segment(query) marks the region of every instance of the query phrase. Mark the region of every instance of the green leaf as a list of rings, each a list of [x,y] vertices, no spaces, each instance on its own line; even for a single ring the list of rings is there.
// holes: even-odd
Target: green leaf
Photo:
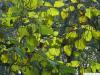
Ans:
[[[30,36],[28,37],[27,38],[26,43],[27,49],[28,47],[31,52],[32,52],[37,45],[38,44],[37,40],[34,36]]]
[[[12,64],[11,69],[13,72],[18,72],[16,71],[20,70],[20,67],[17,65],[13,65]]]
[[[94,65],[91,66],[92,72],[94,72],[95,74],[96,70],[96,66]]]
[[[29,35],[29,34],[26,27],[19,27],[18,30],[19,36],[21,40],[23,36],[28,35]]]
[[[69,73],[75,73],[75,69],[71,67],[68,67],[64,65],[60,65],[59,68],[59,72],[62,74],[60,75],[64,75],[68,74],[69,75]]]
[[[45,25],[41,25],[40,28],[40,33],[44,35],[52,35],[53,33],[53,32],[52,28],[49,28],[49,27]]]
[[[15,48],[16,51],[22,58],[25,57],[25,53],[24,53],[23,49],[22,49],[18,47]]]

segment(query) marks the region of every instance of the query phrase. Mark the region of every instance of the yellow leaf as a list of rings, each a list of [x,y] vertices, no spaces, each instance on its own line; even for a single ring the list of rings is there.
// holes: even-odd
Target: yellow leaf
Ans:
[[[51,8],[47,10],[47,14],[52,15],[50,16],[55,16],[59,15],[59,11],[55,8]]]
[[[100,39],[100,31],[92,30],[92,34],[94,39]]]
[[[78,67],[80,65],[79,61],[74,60],[72,61],[71,62],[71,66],[74,67]]]
[[[53,35],[56,36],[58,36],[59,32],[58,31],[54,31]]]
[[[72,3],[77,3],[77,0],[71,0]]]
[[[55,7],[60,7],[64,6],[64,2],[62,1],[55,1],[54,6]]]
[[[85,74],[84,73],[84,67],[81,67],[80,70],[81,75]]]
[[[85,48],[86,46],[84,40],[82,39],[78,40],[75,42],[75,47],[80,50],[86,49]]]
[[[64,45],[64,52],[67,54],[65,55],[71,56],[72,50],[70,45],[66,45],[65,47]]]
[[[52,48],[50,48],[49,51],[50,54],[54,56],[59,56],[60,52],[60,49]]]
[[[86,11],[85,16],[89,18],[90,20],[92,16],[91,10],[93,10],[91,8],[87,8]]]
[[[95,74],[96,70],[96,66],[94,65],[91,66],[92,72],[94,72]]]
[[[69,10],[72,11],[76,10],[75,9],[75,7],[71,5],[70,7],[69,5]]]
[[[77,7],[79,9],[83,6],[85,5],[81,4],[78,4]]]
[[[74,54],[75,57],[77,57],[81,54],[79,52],[75,51]]]
[[[92,35],[91,31],[86,30],[83,34],[82,37],[87,41],[91,41],[92,37]]]
[[[61,16],[64,21],[68,16],[68,11],[67,13],[66,8],[64,11],[64,8],[61,12]]]
[[[81,27],[87,30],[90,30],[91,31],[95,29],[90,25],[82,25]]]
[[[45,1],[44,6],[50,6],[51,8],[52,4],[50,2],[46,2]]]
[[[79,18],[79,22],[82,23],[88,22],[87,21],[87,17],[85,16],[80,16]]]
[[[44,4],[43,3],[42,0],[25,0],[24,2],[24,6],[29,9],[33,9],[31,10],[35,9],[40,6]]]
[[[50,27],[53,23],[53,20],[52,19],[48,19],[47,23]]]
[[[78,37],[78,34],[74,31],[72,32],[71,32],[67,34],[66,35],[66,39],[71,38],[69,39],[74,39]]]
[[[8,56],[9,55],[3,54],[2,53],[1,58],[2,63],[8,63]]]
[[[34,12],[28,12],[28,16],[31,17],[38,18],[38,15]]]
[[[96,69],[99,70],[100,70],[100,63],[96,63]]]
[[[54,56],[52,55],[48,52],[46,54],[49,59],[54,60]]]

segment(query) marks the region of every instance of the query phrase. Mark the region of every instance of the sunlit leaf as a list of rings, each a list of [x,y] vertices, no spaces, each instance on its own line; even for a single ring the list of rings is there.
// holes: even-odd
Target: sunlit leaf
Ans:
[[[80,16],[79,18],[79,22],[82,23],[86,23],[87,21],[87,17],[85,16]]]
[[[76,10],[75,9],[75,7],[71,5],[70,7],[69,5],[69,10],[72,11]]]
[[[44,6],[48,6],[51,7],[53,5],[49,2],[45,2],[44,5]]]
[[[55,1],[54,6],[55,7],[60,7],[64,6],[64,5],[63,1]]]
[[[79,39],[81,40],[77,40],[75,43],[75,47],[80,50],[83,50],[86,46],[86,45],[83,39]]]
[[[53,32],[52,28],[49,28],[49,27],[45,25],[41,25],[40,28],[40,33],[44,35],[48,35],[53,34]]]
[[[52,15],[50,16],[55,16],[59,15],[59,11],[55,8],[51,8],[47,10],[47,14]]]
[[[71,66],[74,67],[78,67],[80,65],[79,61],[74,60],[72,61],[71,62]]]
[[[82,36],[86,41],[91,41],[92,37],[92,32],[90,31],[85,31]]]
[[[38,18],[38,15],[34,12],[30,12],[29,11],[28,16],[32,18],[32,17],[37,18]]]
[[[1,58],[2,63],[8,63],[9,59],[7,54],[3,54],[2,53]]]
[[[80,4],[77,5],[78,10],[79,9],[83,6],[84,6],[84,5],[80,3]]]
[[[53,34],[54,36],[58,36],[59,32],[58,31],[54,31]]]
[[[92,33],[94,39],[100,39],[100,31],[93,30]]]
[[[72,3],[77,3],[77,0],[71,0]]]
[[[19,37],[21,38],[26,35],[30,35],[29,34],[26,27],[21,27],[18,29]]]
[[[49,52],[52,56],[59,56],[60,52],[60,49],[52,48],[51,49],[50,47]]]
[[[61,12],[61,16],[64,21],[68,16],[68,11],[67,13],[66,9],[63,9]]]
[[[86,11],[85,16],[89,18],[89,20],[92,16],[91,10],[93,10],[91,8],[87,8]]]
[[[74,31],[72,32],[70,32],[66,34],[66,39],[71,38],[69,39],[74,39],[78,37],[78,34]]]
[[[65,47],[64,45],[64,52],[67,54],[65,55],[71,56],[72,50],[70,45],[66,45]]]

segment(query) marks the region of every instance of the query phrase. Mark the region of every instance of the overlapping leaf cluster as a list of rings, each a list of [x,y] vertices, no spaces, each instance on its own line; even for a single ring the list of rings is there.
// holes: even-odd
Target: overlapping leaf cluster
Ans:
[[[66,73],[74,73],[78,68],[79,73],[88,72],[100,72],[100,61],[98,58],[100,55],[97,53],[100,52],[100,13],[99,2],[96,0],[44,0],[1,0],[0,3],[0,63],[9,65],[12,72],[16,72],[20,70],[25,75],[66,75]],[[94,58],[90,58],[90,55],[94,56],[92,57]]]

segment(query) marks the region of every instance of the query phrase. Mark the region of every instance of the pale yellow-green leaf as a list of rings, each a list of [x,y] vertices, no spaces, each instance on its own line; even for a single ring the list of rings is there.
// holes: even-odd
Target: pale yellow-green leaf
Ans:
[[[21,40],[23,36],[28,35],[29,35],[29,34],[26,27],[19,27],[18,30],[18,36],[20,37],[20,41]]]
[[[72,50],[70,45],[65,45],[64,47],[64,51],[66,55],[71,56]]]
[[[81,67],[80,70],[81,75],[83,75],[85,71],[84,67]]]
[[[64,21],[68,16],[68,11],[67,13],[66,9],[63,9],[61,12],[61,16]]]
[[[52,55],[48,52],[46,52],[47,57],[52,60],[54,60],[54,56]]]
[[[92,37],[92,32],[87,30],[83,33],[82,37],[87,41],[91,41]]]
[[[79,9],[83,6],[85,6],[83,4],[79,3],[77,6],[78,10]]]
[[[80,16],[79,18],[79,22],[82,23],[88,22],[87,21],[87,17],[85,16]]]
[[[72,3],[77,3],[77,0],[71,0]]]
[[[27,8],[32,10],[35,9],[40,6],[43,5],[43,1],[41,0],[25,0],[24,2],[24,6]]]
[[[92,30],[92,34],[94,39],[100,39],[100,31]]]
[[[37,14],[34,12],[28,12],[28,16],[32,18],[32,17],[37,18],[38,18],[38,14]]]
[[[87,30],[90,30],[91,31],[95,29],[90,25],[81,25],[81,27]]]
[[[85,16],[89,18],[90,20],[92,16],[91,10],[93,10],[91,8],[87,8],[86,11]]]
[[[50,28],[52,26],[53,22],[53,20],[52,19],[48,19],[47,23],[49,26]]]
[[[78,67],[80,64],[80,62],[75,60],[71,61],[71,66],[74,67]]]
[[[8,60],[8,55],[6,54],[2,54],[1,57],[2,64],[3,63],[5,63],[3,64],[8,63],[9,59]]]
[[[76,51],[73,53],[75,57],[77,57],[81,54],[80,53]]]
[[[47,14],[52,15],[50,16],[55,16],[59,15],[59,11],[55,8],[51,8],[47,10]]]
[[[100,70],[100,63],[96,63],[96,69],[99,70]]]
[[[74,39],[78,37],[78,34],[74,31],[66,34],[66,39],[71,38],[69,39]]]
[[[55,1],[54,6],[55,7],[60,7],[64,6],[64,2],[62,1]]]
[[[59,32],[58,31],[54,31],[53,34],[54,36],[58,36]]]
[[[49,51],[50,54],[54,56],[59,56],[60,53],[60,49],[54,48],[50,48]]]
[[[91,66],[92,72],[94,72],[95,74],[96,70],[96,66],[94,65]]]
[[[69,10],[72,11],[76,10],[75,9],[75,7],[71,5],[70,7],[69,5]]]
[[[45,1],[44,6],[52,7],[52,4],[50,2],[46,2]]]
[[[77,40],[75,43],[75,47],[79,50],[81,50],[85,49],[86,45],[84,40],[83,39],[79,39],[81,40]]]

